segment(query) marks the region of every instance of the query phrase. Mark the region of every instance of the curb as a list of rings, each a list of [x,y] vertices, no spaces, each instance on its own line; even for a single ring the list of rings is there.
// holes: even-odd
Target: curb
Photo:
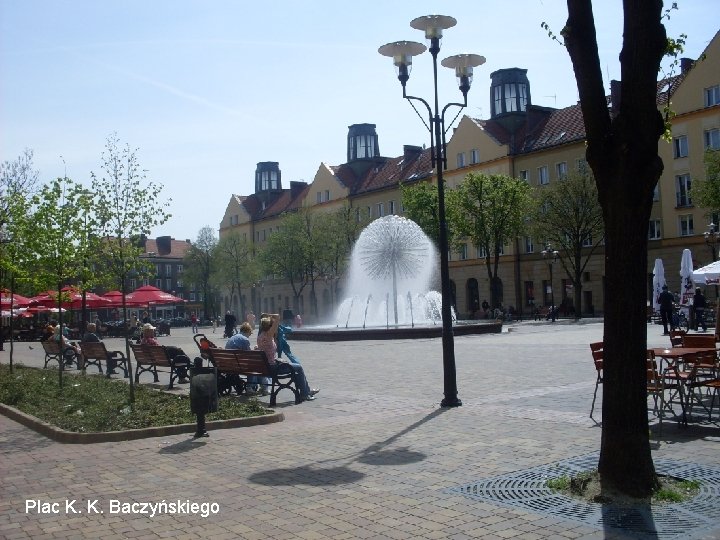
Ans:
[[[69,444],[87,444],[124,441],[189,433],[194,433],[197,427],[195,423],[143,428],[121,431],[84,433],[72,432],[60,429],[10,406],[0,403],[0,413],[17,422],[57,442]],[[269,424],[284,421],[284,414],[280,412],[275,412],[271,414],[254,417],[212,421],[206,423],[207,431]]]

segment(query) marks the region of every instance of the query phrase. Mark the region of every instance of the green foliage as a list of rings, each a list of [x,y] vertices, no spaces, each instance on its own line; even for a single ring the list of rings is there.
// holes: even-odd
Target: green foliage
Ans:
[[[280,231],[272,233],[259,255],[262,266],[269,274],[281,276],[289,282],[297,298],[310,281],[310,267],[315,263],[311,261],[313,248],[308,232],[309,227],[308,223],[312,218],[309,212],[295,212],[285,214],[280,221]]]
[[[191,414],[188,396],[178,396],[142,386],[137,387],[136,398],[133,408],[129,406],[126,384],[119,381],[112,381],[100,376],[82,375],[67,375],[66,387],[61,391],[52,371],[26,367],[19,364],[11,375],[7,366],[0,364],[0,402],[10,405],[62,429],[77,432],[101,432],[190,423],[196,423],[195,415]],[[265,415],[268,411],[254,398],[248,399],[223,396],[220,400],[218,412],[209,414],[207,421]]]
[[[558,478],[551,478],[546,481],[547,486],[551,489],[557,491],[565,491],[569,489],[570,482],[570,478],[567,476],[563,476]]]
[[[236,292],[241,300],[243,288],[250,287],[260,279],[261,273],[259,262],[254,253],[252,244],[235,232],[231,232],[220,239],[215,250],[216,270],[213,279],[222,287],[228,284],[232,295]],[[243,302],[240,307],[241,313],[245,313],[246,307]]]
[[[140,255],[143,251],[136,240],[142,235],[149,235],[153,227],[164,224],[171,216],[166,210],[171,200],[162,203],[159,198],[163,186],[147,180],[144,172],[140,167],[136,152],[127,145],[120,149],[118,136],[114,134],[108,137],[102,157],[102,168],[105,174],[99,177],[95,173],[91,173],[95,193],[93,202],[98,225],[97,234],[102,240],[101,244],[102,254],[107,263],[104,268],[108,276],[120,290],[125,291],[125,281],[130,274],[141,269]]]
[[[702,207],[709,209],[708,216],[712,214],[720,211],[720,150],[706,149],[704,159],[706,175],[704,179],[693,179],[692,188],[692,194],[693,202]]]
[[[531,187],[521,179],[499,174],[491,175],[470,173],[456,190],[448,191],[449,206],[452,210],[449,217],[457,234],[468,238],[474,245],[485,249],[488,268],[492,256],[497,266],[498,258],[503,246],[525,231],[527,217],[532,207]],[[494,273],[489,272],[489,276],[496,276],[496,268]]]
[[[604,222],[602,210],[599,202],[596,184],[590,171],[584,172],[576,171],[569,174],[563,179],[543,187],[535,192],[535,208],[532,218],[532,231],[535,237],[549,243],[560,252],[560,262],[578,292],[582,289],[581,276],[594,252],[602,243],[604,236]],[[576,312],[580,313],[580,292],[575,294]]]
[[[213,274],[216,274],[217,258],[216,253],[218,240],[210,226],[200,228],[196,242],[192,244],[185,256],[185,260],[187,269],[184,276],[184,280],[189,283],[194,283],[197,289],[201,290],[203,294],[204,312],[208,315],[218,313],[214,302],[215,292],[212,282]]]
[[[418,224],[425,233],[433,242],[437,246],[439,241],[438,191],[436,186],[428,182],[421,182],[414,184],[400,184],[400,188],[405,216]],[[448,214],[447,209],[447,195],[446,198],[446,215]],[[448,233],[450,242],[450,230]]]

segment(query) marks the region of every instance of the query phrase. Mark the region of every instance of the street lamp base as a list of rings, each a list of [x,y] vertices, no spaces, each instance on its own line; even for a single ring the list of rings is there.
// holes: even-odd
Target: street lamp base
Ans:
[[[441,402],[441,407],[457,407],[462,406],[462,401],[456,396],[455,396],[451,398],[445,397]]]

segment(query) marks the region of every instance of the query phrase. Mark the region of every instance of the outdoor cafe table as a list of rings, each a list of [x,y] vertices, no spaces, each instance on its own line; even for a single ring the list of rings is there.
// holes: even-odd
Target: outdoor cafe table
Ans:
[[[676,366],[683,361],[683,357],[693,355],[699,353],[714,352],[717,350],[713,347],[672,347],[670,348],[651,348],[647,350],[654,352],[655,357],[660,359],[659,373],[662,375],[668,367]],[[678,380],[679,384],[685,385],[687,381],[682,378]],[[688,404],[685,402],[682,407]],[[687,392],[687,387],[684,391]]]

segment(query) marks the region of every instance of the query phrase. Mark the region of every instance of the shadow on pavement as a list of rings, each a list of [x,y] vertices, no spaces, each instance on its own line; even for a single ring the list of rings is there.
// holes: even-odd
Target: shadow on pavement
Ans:
[[[406,447],[391,449],[387,447],[406,434],[437,417],[449,409],[440,408],[435,410],[421,419],[385,440],[373,444],[353,455],[343,458],[338,458],[316,462],[312,464],[290,469],[274,469],[257,473],[250,476],[249,481],[268,486],[291,485],[305,485],[318,486],[337,485],[356,482],[364,478],[365,474],[348,468],[352,463],[357,462],[378,466],[391,465],[400,465],[419,462],[427,458],[424,453],[413,451]],[[335,462],[344,460],[348,462],[344,465],[325,468],[324,463]]]

